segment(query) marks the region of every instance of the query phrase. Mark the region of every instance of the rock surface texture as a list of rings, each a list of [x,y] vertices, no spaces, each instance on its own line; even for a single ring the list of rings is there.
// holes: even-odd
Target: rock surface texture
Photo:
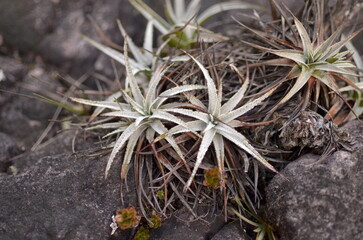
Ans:
[[[348,124],[345,128],[350,134],[355,143],[352,152],[344,151],[338,151],[321,163],[313,164],[319,160],[319,156],[308,154],[287,165],[285,169],[281,172],[284,177],[280,176],[275,176],[266,190],[267,194],[267,205],[265,211],[271,222],[277,226],[280,239],[293,240],[320,239],[334,240],[353,239],[363,239],[363,234],[360,228],[363,224],[363,190],[362,186],[363,178],[363,124],[357,120]]]
[[[136,39],[143,39],[143,32],[137,26],[143,25],[145,21],[142,17],[138,17],[137,11],[133,9],[127,0],[107,0],[103,1],[89,0],[74,1],[70,0],[2,0],[0,3],[0,33],[5,44],[25,52],[33,52],[39,55],[50,63],[55,64],[74,76],[78,77],[89,71],[100,54],[98,50],[88,44],[81,37],[80,33],[101,41],[90,19],[91,17],[98,24],[106,36],[118,44],[120,44],[121,35],[117,27],[116,20],[119,19],[124,23],[128,33]]]
[[[116,170],[108,180],[103,179],[104,165],[108,158],[91,158],[86,155],[66,153],[60,154],[46,154],[41,147],[39,151],[16,161],[30,161],[32,165],[24,169],[19,168],[19,175],[0,175],[0,193],[1,197],[0,204],[0,239],[4,240],[23,239],[32,239],[36,240],[47,239],[108,239],[110,232],[111,217],[115,210],[120,208],[120,186]],[[47,150],[54,151],[61,146],[64,136],[47,145]],[[127,239],[131,231],[122,232],[123,237],[116,239]],[[124,203],[129,205],[133,195],[130,193]],[[41,155],[53,155],[43,157]]]
[[[226,225],[215,235],[210,239],[213,240],[224,240],[228,239],[239,240],[249,240],[252,238],[249,238],[245,232],[244,233],[239,223],[235,222],[236,223],[231,223]]]

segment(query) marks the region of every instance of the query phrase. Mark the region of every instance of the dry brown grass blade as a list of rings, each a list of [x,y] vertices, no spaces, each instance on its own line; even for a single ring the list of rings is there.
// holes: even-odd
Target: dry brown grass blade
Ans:
[[[88,15],[87,14],[87,18],[88,18],[103,42],[107,45],[113,48],[118,50],[123,51],[123,47],[111,41],[104,33],[101,28],[97,23],[92,16]]]
[[[357,90],[361,92],[363,92],[363,90],[360,88],[352,81],[347,78],[346,78],[340,74],[339,74],[332,72],[330,74],[336,77],[345,82],[349,85],[353,87]]]

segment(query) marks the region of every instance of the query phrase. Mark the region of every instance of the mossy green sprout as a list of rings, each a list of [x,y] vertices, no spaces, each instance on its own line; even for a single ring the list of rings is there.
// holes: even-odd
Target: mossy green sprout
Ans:
[[[119,210],[116,211],[116,215],[114,218],[120,229],[127,229],[132,228],[138,226],[141,218],[138,213],[135,207],[129,207],[127,208],[126,208]]]
[[[133,238],[133,240],[146,240],[150,239],[151,236],[149,228],[145,227],[140,227]]]
[[[161,226],[162,222],[162,218],[159,216],[157,214],[154,210],[152,213],[151,219],[150,217],[149,222],[148,224],[149,228],[153,229],[158,228]]]
[[[218,189],[221,187],[222,177],[220,172],[218,168],[212,168],[204,171],[204,178],[203,185],[207,187],[209,187],[213,189]]]

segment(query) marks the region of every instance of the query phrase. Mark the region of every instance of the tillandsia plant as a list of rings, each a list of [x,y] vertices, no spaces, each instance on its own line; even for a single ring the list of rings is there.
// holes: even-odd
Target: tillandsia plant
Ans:
[[[238,132],[235,128],[240,127],[240,122],[236,119],[255,107],[260,104],[274,91],[276,87],[271,89],[258,98],[239,107],[237,106],[244,96],[249,82],[247,79],[236,94],[231,97],[226,103],[222,104],[222,96],[219,94],[215,84],[208,71],[198,60],[191,56],[191,57],[197,64],[203,73],[208,89],[208,107],[196,98],[190,98],[191,103],[198,107],[199,111],[194,111],[186,109],[169,109],[168,111],[188,116],[197,119],[197,120],[186,123],[187,127],[180,125],[173,128],[169,131],[170,136],[187,131],[200,131],[203,137],[202,138],[195,165],[192,173],[185,187],[189,188],[206,153],[212,143],[216,152],[217,164],[221,175],[224,173],[225,146],[223,138],[226,138],[251,155],[263,165],[273,171],[276,172],[273,166],[268,163],[249,142],[245,136]],[[237,72],[238,70],[234,67]]]
[[[263,51],[265,53],[270,53],[280,57],[280,59],[270,60],[257,64],[259,65],[263,64],[277,66],[288,66],[292,67],[291,71],[281,80],[283,81],[296,80],[292,86],[283,98],[279,102],[273,110],[290,100],[300,90],[307,85],[307,90],[305,95],[305,99],[300,110],[304,110],[310,102],[314,86],[315,88],[315,102],[319,102],[320,89],[323,85],[340,97],[344,99],[339,89],[339,85],[336,80],[339,79],[360,92],[360,89],[355,82],[359,81],[357,78],[359,75],[357,67],[348,58],[351,53],[350,51],[341,51],[342,48],[346,46],[349,41],[359,34],[363,29],[358,30],[341,40],[336,42],[336,40],[340,38],[344,25],[342,25],[327,38],[325,33],[326,29],[321,16],[324,10],[324,1],[315,2],[320,13],[316,20],[317,24],[315,26],[314,32],[317,37],[312,41],[308,32],[300,21],[286,8],[293,18],[293,23],[290,23],[290,19],[283,13],[284,20],[288,22],[292,30],[291,42],[277,37],[273,34],[255,30],[242,25],[260,37],[264,42],[278,49],[267,48],[245,41],[244,43]],[[276,7],[282,12],[281,7],[273,0]],[[288,46],[288,50],[283,48]],[[299,36],[294,38],[293,36]]]
[[[188,5],[187,5],[185,0],[174,0],[174,7],[171,3],[171,0],[165,0],[165,13],[167,17],[167,20],[164,19],[141,0],[128,0],[148,21],[152,22],[161,34],[163,34],[163,40],[171,45],[171,46],[183,49],[189,49],[197,42],[198,38],[205,42],[213,42],[229,39],[223,36],[201,27],[204,22],[218,13],[225,11],[241,9],[263,9],[262,7],[244,2],[238,1],[230,1],[218,3],[211,6],[202,12],[200,14],[201,4],[201,0],[191,0]]]
[[[336,28],[344,19],[330,27],[327,23],[330,15],[339,15],[339,11],[324,13],[324,1],[307,1],[299,19],[291,13],[272,0],[272,22],[263,22],[256,11],[253,15],[263,30],[256,30],[241,23],[248,31],[235,38],[215,34],[201,27],[205,20],[221,11],[246,8],[263,9],[243,2],[224,2],[214,5],[200,14],[200,0],[191,0],[187,5],[185,0],[166,1],[166,21],[140,0],[129,0],[132,5],[148,19],[143,49],[135,45],[119,21],[118,25],[124,38],[124,51],[120,52],[86,37],[88,42],[124,66],[126,70],[123,88],[109,90],[115,93],[100,101],[77,98],[71,98],[76,102],[96,107],[89,122],[88,130],[101,129],[108,131],[104,137],[112,140],[108,147],[112,148],[105,171],[107,177],[117,157],[122,155],[121,177],[124,182],[132,165],[140,213],[146,218],[151,227],[157,227],[169,214],[182,205],[197,218],[196,210],[199,203],[216,208],[222,205],[227,217],[227,209],[234,206],[233,212],[245,221],[256,227],[257,240],[267,236],[274,240],[273,228],[257,216],[255,208],[261,196],[257,188],[259,181],[268,178],[266,171],[276,173],[281,165],[274,165],[272,161],[288,159],[292,154],[284,149],[281,139],[291,135],[284,131],[295,127],[286,127],[289,122],[299,124],[302,116],[306,119],[316,119],[325,128],[333,125],[329,118],[323,115],[333,115],[332,110],[339,100],[346,101],[346,92],[353,90],[357,92],[351,98],[356,100],[352,109],[360,109],[361,100],[358,68],[362,68],[362,63],[356,55],[351,56],[350,41],[359,31],[342,38],[343,27]],[[160,46],[152,46],[154,26],[162,35]],[[168,44],[181,49],[160,53]],[[332,139],[325,137],[320,145],[325,146]],[[310,122],[309,129],[317,130],[322,129]],[[140,237],[148,237],[148,233],[141,230]],[[294,147],[304,148],[298,140]],[[212,44],[202,44],[207,40],[212,40]],[[241,43],[240,37],[250,41]],[[230,39],[216,43],[217,39]],[[200,46],[194,44],[200,40]],[[133,57],[129,57],[129,49]],[[102,120],[93,122],[97,118]]]
[[[153,142],[156,133],[160,135],[165,134],[168,130],[162,121],[168,121],[183,126],[188,127],[182,120],[169,113],[174,107],[183,104],[164,104],[167,98],[183,92],[195,90],[205,89],[204,85],[187,85],[177,86],[161,93],[157,94],[157,89],[159,84],[168,68],[162,65],[156,69],[151,78],[148,88],[144,95],[137,83],[136,78],[133,73],[128,59],[127,48],[127,37],[124,44],[125,51],[125,63],[127,71],[127,77],[130,82],[130,93],[121,90],[125,103],[114,101],[93,101],[85,99],[72,98],[73,101],[93,106],[105,108],[112,110],[112,112],[104,113],[103,116],[120,118],[121,121],[111,124],[107,123],[92,127],[94,128],[115,128],[115,130],[105,136],[106,137],[116,134],[122,133],[115,142],[105,170],[105,176],[107,177],[113,161],[118,153],[124,146],[127,143],[126,151],[124,156],[122,165],[121,178],[124,179],[128,170],[134,149],[141,135],[145,135],[150,144]],[[168,136],[164,138],[174,149],[181,159],[184,159],[183,154],[176,142],[172,137]]]

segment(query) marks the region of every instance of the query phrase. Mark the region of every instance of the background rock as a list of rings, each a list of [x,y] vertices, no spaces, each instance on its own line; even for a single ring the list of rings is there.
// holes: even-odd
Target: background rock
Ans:
[[[200,220],[195,220],[191,213],[185,208],[181,208],[181,209],[175,212],[171,218],[164,222],[160,228],[151,231],[151,240],[166,240],[170,239],[181,240],[191,239],[196,240],[202,240],[209,239],[218,232],[218,230],[222,228],[225,223],[224,220],[224,216],[221,214],[208,214],[204,219]],[[208,213],[202,212],[198,212],[198,215],[202,216]],[[203,211],[203,209],[200,210]]]
[[[23,172],[15,176],[0,176],[0,239],[4,240],[23,239],[35,240],[48,239],[107,239],[110,234],[111,217],[115,210],[123,207],[120,202],[120,185],[117,166],[112,169],[112,173],[107,180],[103,179],[104,168],[108,157],[98,158],[92,158],[85,155],[60,154],[38,159],[38,161]],[[118,232],[115,239],[128,239],[131,231]],[[132,193],[128,193],[125,206],[131,205]]]
[[[56,109],[55,106],[41,101],[37,99],[32,99],[35,92],[45,96],[47,92],[56,92],[58,84],[50,75],[46,70],[41,67],[36,67],[30,70],[24,65],[19,63],[7,68],[4,67],[6,75],[14,77],[14,83],[8,84],[5,80],[4,85],[0,82],[0,88],[5,88],[5,90],[19,94],[24,94],[31,97],[20,96],[15,94],[1,93],[0,98],[0,131],[1,131],[11,136],[19,142],[26,150],[34,143],[48,124]],[[7,63],[16,61],[13,60],[7,60]]]
[[[282,240],[325,239],[333,240],[346,239],[363,239],[363,234],[359,227],[363,225],[363,189],[361,185],[363,181],[363,147],[362,149],[363,124],[358,121],[355,121],[344,128],[351,133],[355,140],[356,144],[352,153],[345,151],[338,151],[321,163],[312,165],[319,160],[319,156],[309,154],[301,157],[288,165],[281,173],[283,175],[276,175],[269,184],[266,190],[267,196],[265,213],[269,218],[271,223],[277,225],[280,236]]]
[[[18,147],[16,142],[9,136],[1,132],[0,133],[0,173],[2,172],[6,172],[8,167],[10,166],[10,162],[9,159],[17,155],[22,152],[21,151],[19,147]]]
[[[47,61],[60,67],[69,74],[76,78],[91,70],[100,52],[88,44],[81,38],[80,33],[84,34],[94,39],[99,40],[98,34],[88,17],[92,17],[108,38],[120,44],[121,35],[116,24],[116,19],[121,19],[130,35],[140,43],[143,38],[143,29],[141,32],[139,27],[145,23],[144,18],[140,16],[126,0],[107,0],[103,1],[89,0],[74,1],[70,0],[16,0],[12,1],[8,0],[4,0],[0,2],[0,31],[5,45],[11,46],[23,52],[34,52],[40,55]],[[160,3],[154,6],[162,6]]]
[[[252,239],[248,237],[246,233],[242,230],[242,228],[239,223],[235,222],[235,223],[226,224],[219,232],[210,239],[213,240],[225,240],[229,239],[238,240],[248,240]]]

